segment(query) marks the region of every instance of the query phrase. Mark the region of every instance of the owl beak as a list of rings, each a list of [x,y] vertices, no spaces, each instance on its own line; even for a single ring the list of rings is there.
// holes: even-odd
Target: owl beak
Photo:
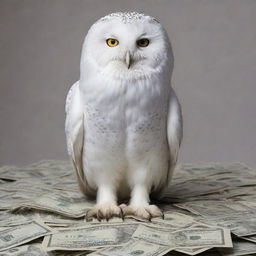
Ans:
[[[128,50],[125,57],[125,61],[128,69],[130,68],[131,62],[130,52]]]

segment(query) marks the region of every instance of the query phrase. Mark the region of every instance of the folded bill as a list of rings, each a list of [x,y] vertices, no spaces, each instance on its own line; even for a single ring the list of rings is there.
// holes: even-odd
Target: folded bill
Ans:
[[[16,211],[20,209],[21,208],[43,210],[60,214],[64,216],[76,218],[79,218],[85,216],[88,210],[92,208],[94,204],[86,201],[85,200],[84,198],[73,199],[69,197],[60,195],[54,195],[56,194],[51,195],[47,194],[37,198],[38,199],[19,203],[11,209],[13,210],[11,211]]]
[[[158,230],[157,228],[153,228],[143,225],[139,225],[138,229],[137,229],[131,237],[139,239],[149,242],[157,244],[169,246],[173,248],[187,248],[210,247],[232,247],[232,242],[230,232],[229,230],[222,228],[215,227],[209,228],[205,228],[185,229],[173,232],[170,232],[162,230]]]
[[[28,242],[40,237],[53,233],[53,229],[52,229],[39,221],[35,220],[34,220],[9,228],[0,231],[0,251],[1,251],[20,245]]]
[[[132,235],[137,228],[138,224],[133,224],[129,223],[125,224],[121,224],[109,224],[89,225],[85,226],[59,230],[60,232],[45,237],[42,244],[43,248],[47,251],[60,250],[93,250],[104,247],[119,246],[126,243],[130,240]]]

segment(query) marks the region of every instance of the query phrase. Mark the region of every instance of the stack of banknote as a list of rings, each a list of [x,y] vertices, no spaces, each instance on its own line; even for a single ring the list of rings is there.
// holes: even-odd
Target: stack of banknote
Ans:
[[[154,256],[167,255],[178,256],[182,255],[223,256],[256,255],[256,170],[241,163],[233,163],[181,164],[177,166],[172,182],[159,201],[155,202],[164,212],[165,218],[153,218],[150,222],[143,219],[126,216],[124,220],[117,218],[110,219],[109,221],[85,218],[87,211],[93,207],[95,202],[86,200],[79,190],[74,173],[70,164],[64,161],[54,161],[46,160],[23,167],[7,166],[0,167],[0,256],[21,256],[25,255],[34,256],[58,255],[127,256]]]

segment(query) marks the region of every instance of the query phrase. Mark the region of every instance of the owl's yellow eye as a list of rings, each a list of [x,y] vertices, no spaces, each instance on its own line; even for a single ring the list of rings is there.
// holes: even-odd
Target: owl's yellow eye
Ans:
[[[110,47],[114,47],[118,45],[119,43],[119,41],[115,39],[111,38],[110,38],[106,40],[107,45]]]
[[[149,40],[146,38],[141,38],[143,39],[139,39],[137,42],[137,46],[142,47],[147,47],[149,44]]]

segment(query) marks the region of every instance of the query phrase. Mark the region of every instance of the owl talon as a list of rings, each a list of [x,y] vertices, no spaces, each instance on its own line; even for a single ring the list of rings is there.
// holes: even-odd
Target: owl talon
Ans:
[[[151,220],[153,217],[149,210],[145,209],[147,211],[148,215],[147,221],[148,220],[150,223],[151,221]]]
[[[128,205],[130,206],[123,207],[122,209],[124,213],[125,216],[129,215],[141,218],[150,222],[152,218],[157,217],[163,217],[163,213],[162,212],[158,207],[154,205],[150,205],[143,207],[139,206],[139,207]]]
[[[120,207],[119,206],[120,210],[119,216],[124,222],[124,213],[122,208]]]
[[[111,215],[108,209],[106,212],[106,213],[105,217],[107,222],[109,221],[109,218],[110,220],[112,216]],[[114,216],[114,215],[113,214],[113,216]]]
[[[150,214],[149,215],[148,221],[151,222],[152,217],[153,217],[149,211],[146,211]]]
[[[120,216],[121,212],[121,208],[120,208],[116,205],[112,203],[103,203],[105,204],[101,204],[97,205],[92,209],[87,212],[86,219],[95,218],[100,222],[101,222],[101,220],[105,219],[108,221],[112,218],[118,216]]]
[[[100,211],[97,211],[96,217],[99,222],[101,222]]]

